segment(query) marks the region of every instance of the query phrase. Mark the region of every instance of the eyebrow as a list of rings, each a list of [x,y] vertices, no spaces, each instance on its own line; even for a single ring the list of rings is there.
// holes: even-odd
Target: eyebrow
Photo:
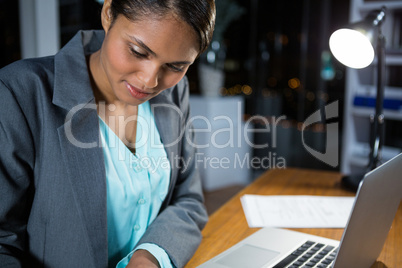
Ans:
[[[133,36],[128,35],[129,38],[135,42],[141,47],[145,50],[152,55],[156,57],[158,55],[153,51],[142,41]],[[180,65],[190,65],[194,62],[186,61],[174,61],[176,62],[172,62],[169,64]]]

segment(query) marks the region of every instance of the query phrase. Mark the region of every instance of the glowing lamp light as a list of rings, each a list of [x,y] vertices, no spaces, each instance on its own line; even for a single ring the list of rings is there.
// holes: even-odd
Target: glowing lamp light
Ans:
[[[380,30],[380,27],[385,18],[385,6],[380,10],[371,12],[361,21],[349,25],[344,28],[335,31],[331,36],[329,40],[329,46],[332,53],[337,60],[348,67],[358,69],[365,68],[373,62],[375,55],[375,47]]]
[[[370,40],[367,36],[360,32],[356,30],[348,29],[344,28],[336,31],[332,34],[329,40],[329,45],[332,53],[337,60],[346,66],[352,68],[359,69],[364,68],[371,64],[374,60],[375,52],[374,48]]]

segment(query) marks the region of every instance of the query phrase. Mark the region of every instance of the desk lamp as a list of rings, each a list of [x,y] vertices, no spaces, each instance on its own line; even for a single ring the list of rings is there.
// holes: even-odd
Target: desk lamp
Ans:
[[[381,29],[381,25],[385,18],[386,7],[382,7],[381,10],[372,11],[367,15],[363,21],[354,23],[342,29],[336,30],[331,36],[329,40],[330,49],[335,58],[347,67],[358,69],[367,67],[373,62],[375,55],[375,51],[374,47],[376,44],[377,64],[377,90],[375,114],[370,116],[370,148],[369,161],[367,167],[367,172],[377,167],[381,158],[380,153],[383,142],[384,130],[384,122],[383,107],[385,80],[385,38],[382,34]],[[352,190],[356,190],[364,176],[364,173],[359,175],[349,175],[342,178],[342,184],[346,187]]]

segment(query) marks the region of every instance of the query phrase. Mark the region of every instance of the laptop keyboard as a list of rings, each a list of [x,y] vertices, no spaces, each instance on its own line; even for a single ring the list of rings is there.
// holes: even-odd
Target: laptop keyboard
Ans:
[[[272,268],[310,268],[314,267],[321,268],[331,267],[337,253],[338,249],[332,246],[314,242],[312,241],[307,241],[300,247]]]

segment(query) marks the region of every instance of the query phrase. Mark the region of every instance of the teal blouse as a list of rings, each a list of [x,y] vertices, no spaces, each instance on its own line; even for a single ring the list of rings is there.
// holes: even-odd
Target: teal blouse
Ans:
[[[161,267],[172,267],[169,257],[163,249],[154,244],[146,244],[136,245],[149,226],[157,216],[163,201],[167,194],[169,185],[171,168],[156,126],[149,102],[145,102],[138,107],[136,140],[135,147],[136,151],[134,155],[101,118],[100,121],[100,134],[103,150],[106,170],[107,186],[107,214],[109,267],[125,267],[136,249],[145,249],[155,256]]]

